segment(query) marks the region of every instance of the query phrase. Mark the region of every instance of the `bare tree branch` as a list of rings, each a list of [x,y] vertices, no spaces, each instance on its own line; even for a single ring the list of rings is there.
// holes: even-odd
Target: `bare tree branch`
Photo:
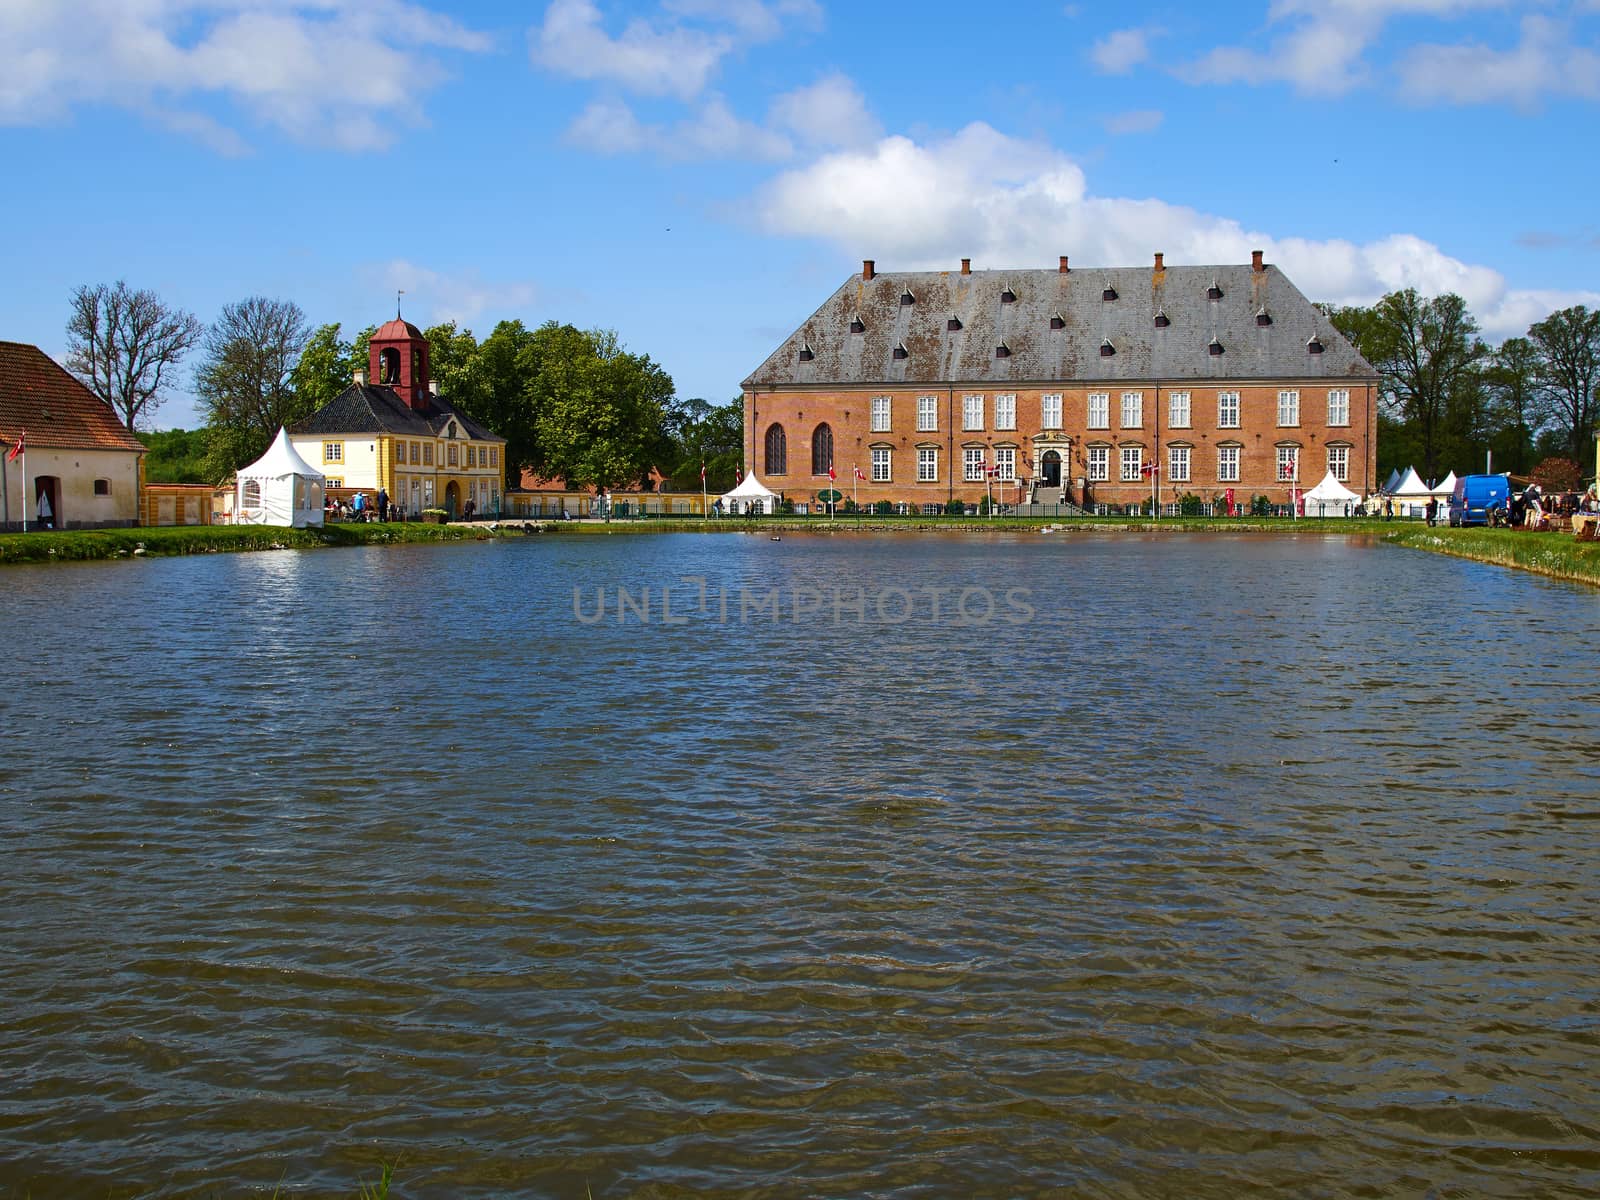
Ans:
[[[80,286],[72,293],[68,333],[67,366],[97,395],[110,404],[130,430],[149,418],[165,397],[163,391],[169,373],[198,341],[205,328],[194,315],[168,306],[152,291],[133,291],[121,279],[113,285]]]

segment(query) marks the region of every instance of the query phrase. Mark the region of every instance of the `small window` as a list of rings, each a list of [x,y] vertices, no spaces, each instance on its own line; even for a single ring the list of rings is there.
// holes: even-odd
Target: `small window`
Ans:
[[[906,360],[909,356],[908,352],[903,344],[898,344],[893,348],[892,356],[894,360]]]
[[[1059,314],[1053,314],[1050,319],[1049,328],[1054,331],[1064,329],[1065,325],[1064,318]]]
[[[256,508],[261,506],[261,485],[259,481],[251,479],[245,481],[242,489],[244,506],[248,508]]]
[[[493,468],[499,465],[497,448],[491,447],[489,451],[489,465]]]
[[[996,346],[995,354],[996,358],[1006,358],[1010,356],[1011,352],[1008,346],[1003,342]]]
[[[1000,297],[1002,304],[1014,303],[1017,298],[1013,290],[1008,286],[1003,289]]]
[[[1212,356],[1219,356],[1224,353],[1224,349],[1219,340],[1214,337],[1210,342],[1208,346],[1208,353]]]
[[[473,468],[477,466],[476,448],[469,446],[466,452],[466,467]]]
[[[431,441],[422,444],[422,461],[423,465],[431,466],[434,462],[434,445]]]
[[[324,457],[324,461],[328,463],[338,462],[342,462],[342,443],[329,442],[323,444]]]
[[[1168,328],[1171,323],[1163,308],[1157,312],[1154,318],[1154,326],[1157,328]]]
[[[865,327],[859,316],[852,318],[850,325],[850,332],[854,334],[859,334],[864,332]]]
[[[459,464],[459,447],[452,443],[448,447],[448,466],[456,468]]]
[[[1207,290],[1207,299],[1213,301],[1217,301],[1223,298],[1223,292],[1215,279]]]
[[[808,344],[803,344],[798,354],[799,361],[805,362],[812,361],[814,357],[813,351]]]
[[[962,322],[957,318],[952,316],[947,321],[946,325],[947,331],[960,331],[963,327]]]
[[[1103,302],[1110,302],[1118,299],[1118,293],[1114,287],[1108,286],[1103,290],[1102,297]]]
[[[1264,307],[1257,312],[1255,318],[1255,322],[1258,327],[1265,327],[1269,326],[1273,323],[1270,315]]]
[[[1109,357],[1115,355],[1116,351],[1115,347],[1109,339],[1103,339],[1099,350],[1101,357]]]
[[[413,465],[420,465],[421,461],[421,444],[414,441],[410,443],[410,463]]]
[[[1307,343],[1307,352],[1314,355],[1321,355],[1324,351],[1324,347],[1319,338],[1313,336]]]
[[[900,305],[905,306],[914,305],[916,301],[913,293],[907,288],[902,293],[900,297]]]
[[[111,493],[111,483],[109,479],[102,478],[98,478],[93,481],[93,494],[97,496],[109,496]]]

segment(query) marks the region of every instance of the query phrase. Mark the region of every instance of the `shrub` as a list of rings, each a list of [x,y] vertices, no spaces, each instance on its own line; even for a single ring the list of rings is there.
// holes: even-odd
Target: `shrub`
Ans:
[[[961,516],[965,514],[965,503],[956,499],[950,499],[945,505],[944,510],[947,515],[956,516]]]
[[[776,510],[779,515],[790,516],[794,516],[794,505],[793,501],[787,498],[781,498],[776,505]]]
[[[1257,494],[1252,497],[1250,504],[1250,513],[1255,516],[1266,516],[1271,514],[1271,503],[1268,496]]]
[[[894,505],[889,500],[879,500],[874,506],[874,510],[877,515],[884,516],[892,515],[894,511]]]
[[[1179,498],[1179,512],[1185,516],[1198,516],[1203,513],[1204,505],[1198,494],[1186,493]]]

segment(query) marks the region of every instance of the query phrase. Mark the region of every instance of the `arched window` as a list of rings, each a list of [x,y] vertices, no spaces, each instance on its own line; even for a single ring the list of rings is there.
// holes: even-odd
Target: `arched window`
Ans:
[[[261,504],[261,483],[257,480],[252,479],[244,481],[243,492],[243,505],[248,508],[259,508]]]
[[[394,386],[399,382],[400,358],[398,350],[393,347],[387,347],[380,352],[380,374],[378,382],[385,385]]]
[[[831,428],[827,423],[817,425],[812,438],[812,475],[825,475],[833,464],[834,456],[834,440]]]
[[[787,468],[786,435],[782,424],[775,423],[768,428],[765,439],[765,475],[785,475]]]

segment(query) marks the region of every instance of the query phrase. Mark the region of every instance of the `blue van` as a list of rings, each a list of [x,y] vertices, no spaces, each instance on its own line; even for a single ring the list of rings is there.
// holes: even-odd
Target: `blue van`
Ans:
[[[1509,506],[1510,486],[1508,478],[1502,474],[1488,475],[1468,475],[1458,479],[1449,504],[1449,523],[1450,527],[1489,524],[1496,518],[1504,520]]]

